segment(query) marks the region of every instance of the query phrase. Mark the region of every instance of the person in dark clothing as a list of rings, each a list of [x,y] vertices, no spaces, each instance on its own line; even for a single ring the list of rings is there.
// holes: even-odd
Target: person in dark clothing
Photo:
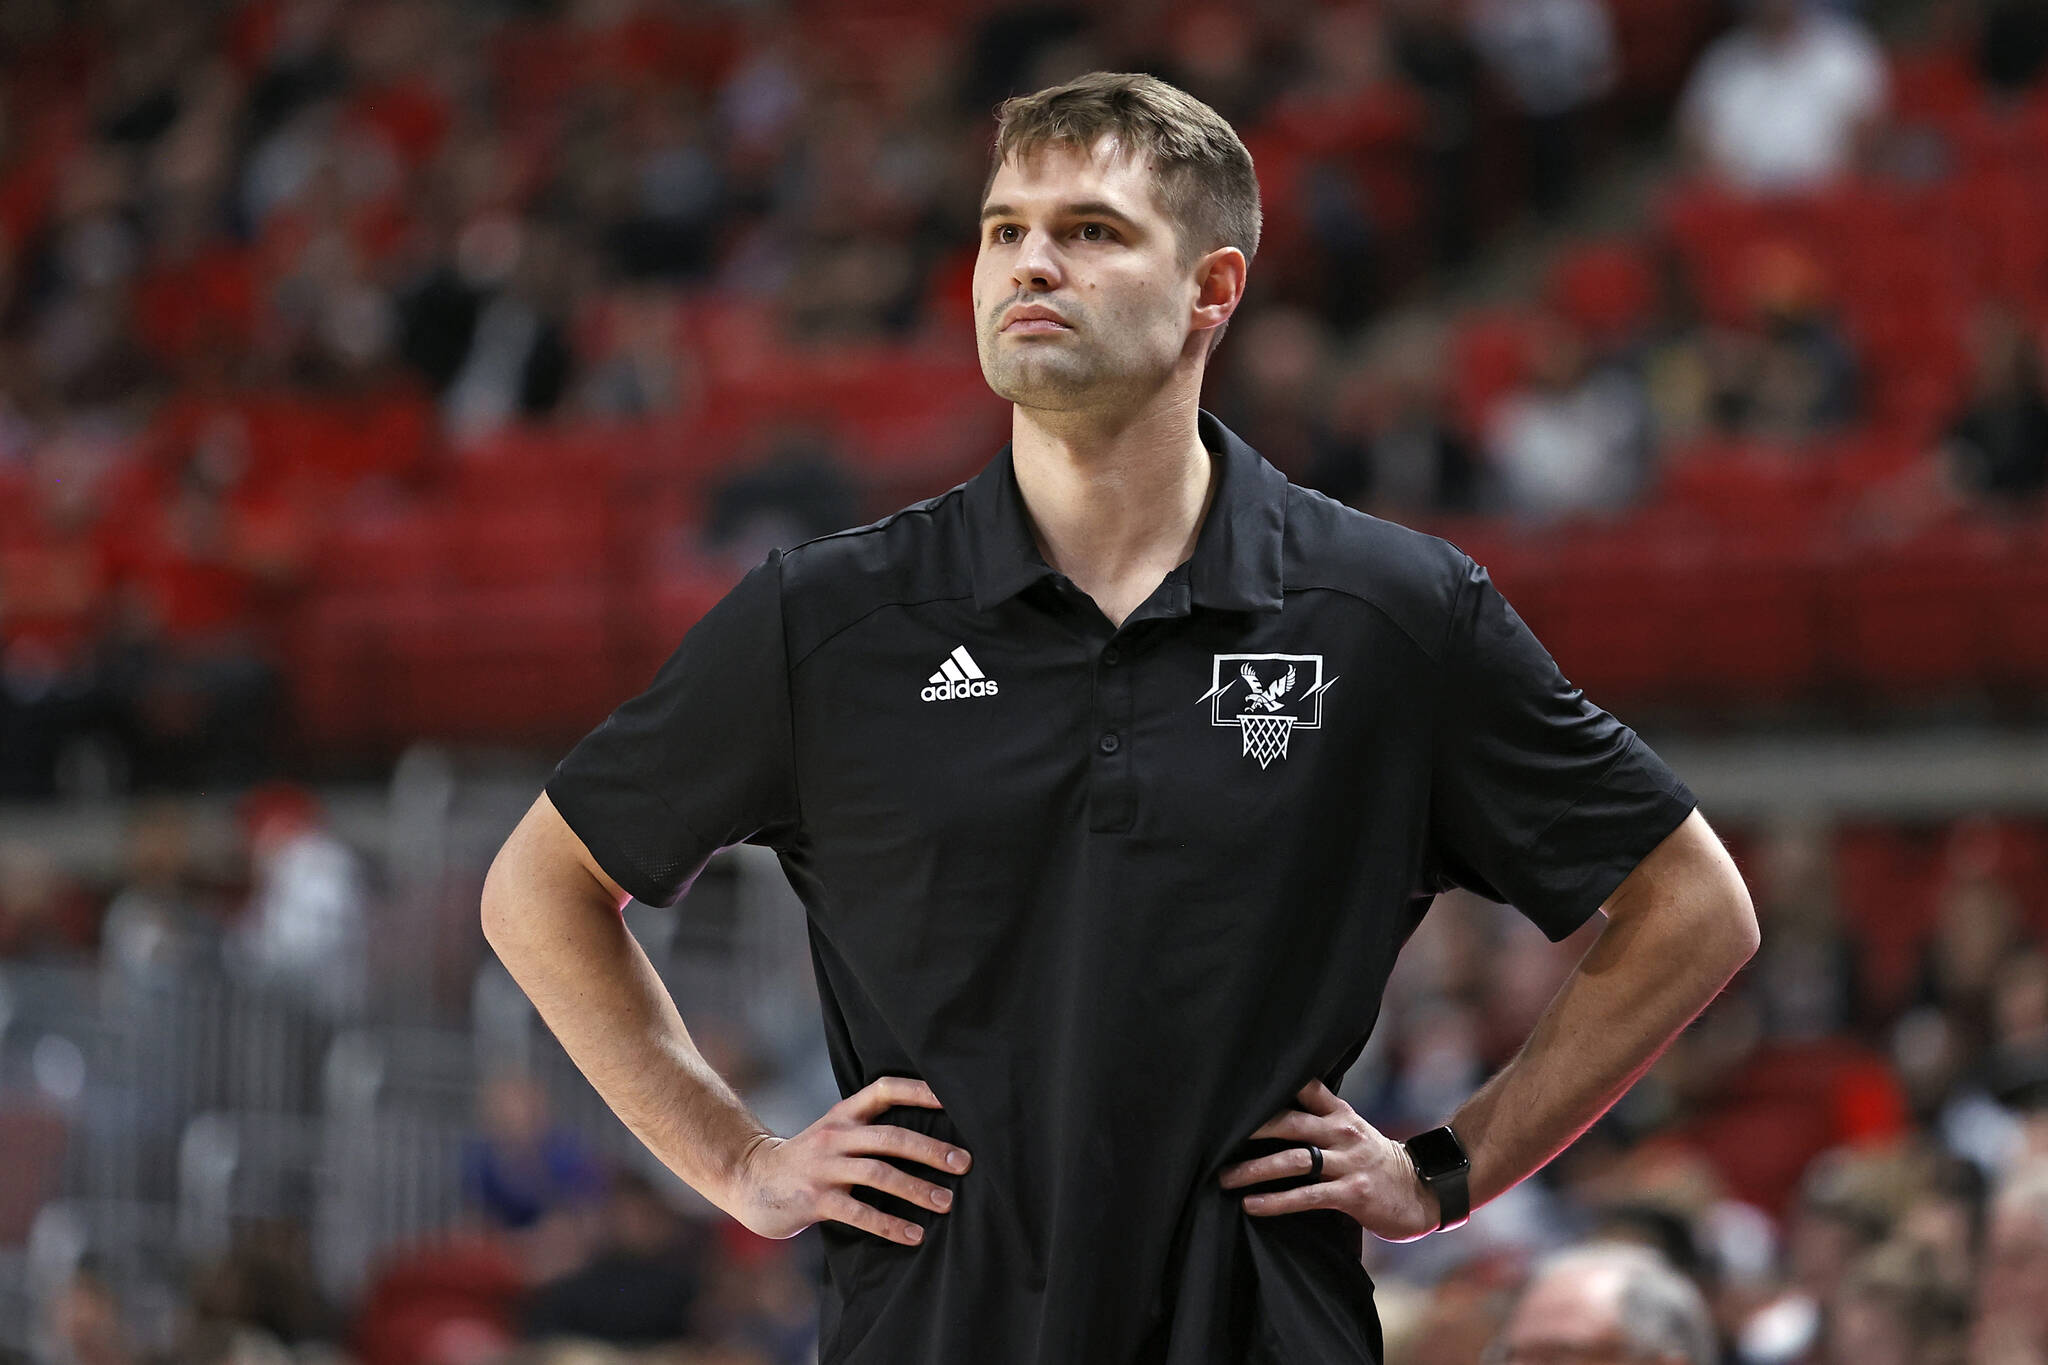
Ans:
[[[1951,482],[1971,498],[2017,504],[2039,497],[2048,485],[2048,394],[2044,394],[2043,362],[2035,338],[2022,320],[2003,309],[1988,311],[1979,324],[1977,376],[1973,401],[1958,414],[1948,429],[1945,444]]]
[[[537,1288],[525,1306],[520,1327],[525,1338],[574,1337],[633,1347],[671,1343],[692,1335],[702,1276],[702,1246],[644,1176],[626,1170],[613,1175],[605,1208],[603,1241],[595,1255],[580,1269]]]
[[[710,491],[705,540],[709,547],[748,568],[771,548],[784,548],[855,524],[860,491],[823,434],[794,426],[773,439],[766,459],[737,469],[720,479]]]
[[[1992,302],[1978,316],[1975,337],[1975,372],[1970,400],[1954,415],[1928,457],[1873,485],[1856,505],[1853,524],[1862,535],[1881,540],[1902,540],[1947,517],[1972,508],[2024,516],[2039,508],[2048,492],[2048,400],[2040,351],[2027,321],[2008,306]]]
[[[573,1130],[552,1120],[544,1090],[529,1076],[509,1072],[490,1078],[479,1095],[480,1131],[464,1141],[463,1179],[466,1198],[492,1222],[508,1230],[531,1228],[555,1210],[594,1203],[605,1189],[605,1175],[597,1156]]]
[[[752,1232],[780,1240],[815,1226],[825,1254],[820,1365],[1378,1365],[1384,1349],[1362,1235],[1404,1242],[1447,1229],[1542,1166],[1608,1107],[1756,949],[1756,920],[1739,875],[1682,781],[1627,727],[1569,683],[1478,564],[1451,544],[1302,490],[1196,402],[1211,351],[1240,302],[1260,231],[1258,183],[1245,146],[1209,106],[1146,74],[1096,72],[1002,105],[971,291],[978,352],[991,389],[1014,405],[1012,442],[972,480],[882,520],[769,555],[692,629],[650,686],[569,751],[494,861],[481,898],[485,935],[587,1077],[669,1167]],[[839,1102],[794,1136],[771,1132],[704,1060],[617,913],[627,899],[673,905],[720,846],[773,847],[806,912]],[[1459,886],[1513,904],[1555,940],[1605,911],[1610,921],[1516,1057],[1439,1127],[1397,1142],[1337,1095],[1372,1030],[1395,957],[1437,893]]]
[[[2021,97],[2038,81],[2044,68],[2048,68],[2048,7],[2036,0],[1990,0],[1981,18],[1974,53],[1976,69],[1987,86],[2003,96]]]
[[[1440,329],[1394,327],[1340,386],[1335,429],[1301,482],[1359,510],[1393,520],[1440,514],[1465,514],[1481,510],[1493,497],[1483,460],[1450,417]]]

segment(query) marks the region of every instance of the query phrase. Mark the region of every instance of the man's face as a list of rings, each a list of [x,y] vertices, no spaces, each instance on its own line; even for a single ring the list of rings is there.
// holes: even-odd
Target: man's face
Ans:
[[[1184,357],[1198,363],[1207,344],[1206,333],[1190,331],[1199,263],[1184,274],[1177,265],[1175,229],[1156,204],[1148,161],[1121,154],[1117,139],[1104,135],[1088,153],[1060,145],[1045,147],[1021,165],[1005,160],[991,183],[984,211],[972,293],[979,356],[987,382],[998,395],[1017,404],[1054,411],[1138,406],[1161,387]],[[1003,324],[1011,308],[1034,304],[1054,311],[1065,324]]]
[[[1625,1360],[1629,1353],[1619,1327],[1620,1278],[1608,1269],[1583,1269],[1555,1272],[1533,1283],[1518,1302],[1501,1336],[1486,1353],[1487,1365],[1604,1365]]]

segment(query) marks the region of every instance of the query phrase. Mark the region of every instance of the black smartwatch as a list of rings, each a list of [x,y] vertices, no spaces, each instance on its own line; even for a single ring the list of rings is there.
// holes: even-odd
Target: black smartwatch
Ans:
[[[1452,1129],[1447,1124],[1406,1139],[1403,1145],[1418,1176],[1436,1195],[1442,1212],[1436,1231],[1446,1231],[1463,1225],[1469,1217],[1470,1205],[1468,1178],[1470,1163],[1466,1152]]]

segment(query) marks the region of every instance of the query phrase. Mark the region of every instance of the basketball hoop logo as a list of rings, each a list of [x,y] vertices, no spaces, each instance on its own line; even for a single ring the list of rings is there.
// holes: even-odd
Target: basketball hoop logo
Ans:
[[[1292,731],[1320,729],[1323,695],[1337,679],[1323,677],[1323,655],[1263,654],[1220,654],[1213,656],[1211,688],[1199,701],[1210,705],[1212,725],[1241,729],[1244,756],[1256,757],[1262,770],[1287,756]]]

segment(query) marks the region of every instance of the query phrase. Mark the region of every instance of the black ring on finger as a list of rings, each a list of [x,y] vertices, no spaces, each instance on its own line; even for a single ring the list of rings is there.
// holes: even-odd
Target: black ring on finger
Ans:
[[[1306,1149],[1310,1153],[1311,1163],[1309,1174],[1311,1181],[1320,1180],[1323,1171],[1324,1157],[1323,1150],[1319,1146],[1308,1145]]]

